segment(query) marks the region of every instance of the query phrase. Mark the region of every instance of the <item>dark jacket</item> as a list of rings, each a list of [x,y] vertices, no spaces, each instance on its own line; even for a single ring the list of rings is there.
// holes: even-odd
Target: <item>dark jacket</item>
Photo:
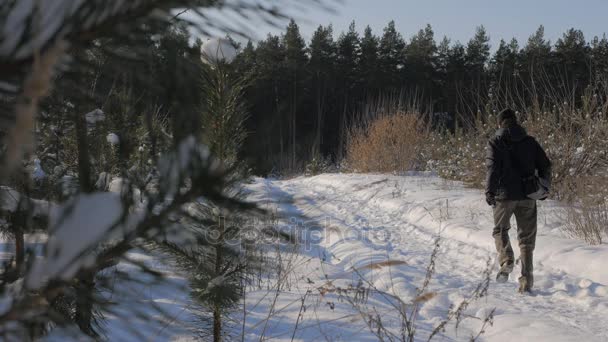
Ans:
[[[497,131],[495,136],[490,139],[488,146],[486,161],[487,168],[486,187],[486,194],[494,195],[497,200],[522,200],[527,198],[523,190],[522,178],[533,175],[537,172],[538,176],[550,183],[551,179],[551,163],[545,152],[536,140],[527,134],[524,128],[516,124],[506,128],[502,128]]]

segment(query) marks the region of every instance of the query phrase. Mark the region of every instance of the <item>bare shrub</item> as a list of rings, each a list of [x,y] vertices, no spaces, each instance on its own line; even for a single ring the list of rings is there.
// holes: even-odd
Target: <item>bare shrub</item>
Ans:
[[[608,236],[608,202],[605,201],[599,204],[589,203],[583,203],[578,206],[570,206],[566,208],[566,224],[562,227],[565,233],[573,237],[582,239],[590,244],[601,244]]]
[[[395,113],[381,114],[377,117],[352,128],[347,140],[346,155],[346,163],[354,172],[391,172],[418,169],[421,163],[420,152],[429,135],[426,124],[418,113],[397,112]]]

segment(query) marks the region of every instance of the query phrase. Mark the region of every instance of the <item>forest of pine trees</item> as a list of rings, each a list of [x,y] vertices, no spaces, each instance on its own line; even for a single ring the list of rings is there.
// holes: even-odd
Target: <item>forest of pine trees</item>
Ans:
[[[449,128],[464,127],[480,113],[488,115],[506,105],[531,106],[533,101],[555,102],[567,98],[577,101],[587,88],[602,85],[608,70],[608,40],[605,36],[587,41],[580,30],[571,29],[555,42],[546,40],[543,25],[524,42],[499,40],[493,54],[490,39],[483,26],[478,27],[474,36],[467,42],[451,41],[448,36],[438,40],[430,25],[409,36],[396,31],[394,22],[389,22],[382,32],[375,32],[367,25],[361,34],[353,21],[346,32],[336,33],[331,26],[318,26],[309,42],[305,41],[297,24],[292,20],[281,35],[269,35],[259,42],[242,44],[232,40],[239,50],[236,60],[228,67],[231,74],[243,79],[245,123],[243,148],[239,157],[257,174],[302,170],[309,160],[324,160],[334,163],[343,159],[346,131],[369,103],[384,97],[399,98],[423,113],[432,114],[435,123]],[[136,46],[115,45],[110,41],[100,41],[82,58],[94,66],[85,79],[76,72],[78,82],[89,83],[88,105],[102,108],[108,104],[109,94],[122,90],[134,116],[130,122],[134,127],[145,119],[138,114],[152,112],[172,128],[174,143],[189,134],[203,132],[199,105],[203,100],[202,81],[195,70],[201,67],[200,50],[203,41],[183,27],[173,27],[156,40],[151,39]],[[79,110],[65,107],[65,103],[76,105],[79,100],[69,98],[68,94],[81,99],[82,92],[68,91],[70,75],[65,75],[45,105],[48,112]],[[138,59],[128,63],[124,59],[132,49],[137,51]],[[128,129],[128,125],[116,128]]]
[[[532,100],[553,102],[557,99],[570,98],[576,101],[588,87],[602,83],[608,70],[608,40],[605,36],[587,41],[580,30],[571,29],[555,42],[546,40],[543,25],[525,42],[499,40],[493,54],[489,35],[482,25],[468,42],[451,41],[448,37],[437,40],[430,25],[409,36],[396,31],[394,22],[389,22],[382,32],[374,33],[368,25],[361,35],[353,21],[347,32],[336,33],[331,26],[320,26],[306,44],[296,24],[292,21],[282,36],[271,35],[256,44],[250,42],[242,47],[236,62],[237,73],[246,75],[250,81],[246,96],[249,105],[248,136],[243,153],[257,172],[263,174],[281,168],[301,168],[303,163],[320,156],[337,162],[342,156],[344,130],[368,102],[379,97],[398,96],[416,104],[418,110],[432,114],[448,127],[463,126],[479,112],[486,114],[508,104],[533,105]]]

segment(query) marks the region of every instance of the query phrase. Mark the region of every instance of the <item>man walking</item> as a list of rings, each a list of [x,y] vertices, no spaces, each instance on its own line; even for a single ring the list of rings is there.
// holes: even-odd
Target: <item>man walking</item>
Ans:
[[[515,113],[510,109],[505,109],[499,114],[498,119],[500,127],[495,136],[490,139],[487,154],[486,202],[493,207],[494,225],[493,234],[500,264],[500,269],[497,275],[497,281],[506,282],[514,266],[514,255],[508,234],[511,217],[515,214],[520,252],[521,268],[521,276],[519,280],[519,289],[521,293],[530,292],[533,286],[533,258],[537,229],[537,211],[536,200],[528,197],[530,192],[524,181],[533,178],[543,180],[548,190],[551,174],[551,164],[545,152],[536,140],[527,134],[524,128],[518,123]]]

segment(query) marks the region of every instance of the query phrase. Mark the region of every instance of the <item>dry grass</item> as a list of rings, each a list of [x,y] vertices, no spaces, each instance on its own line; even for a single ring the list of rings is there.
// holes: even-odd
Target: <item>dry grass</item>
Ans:
[[[346,156],[346,162],[349,168],[356,172],[386,172],[405,171],[416,169],[421,161],[420,154],[423,145],[428,138],[429,132],[424,122],[418,114],[412,113],[398,112],[393,114],[382,115],[351,130],[347,141]]]

